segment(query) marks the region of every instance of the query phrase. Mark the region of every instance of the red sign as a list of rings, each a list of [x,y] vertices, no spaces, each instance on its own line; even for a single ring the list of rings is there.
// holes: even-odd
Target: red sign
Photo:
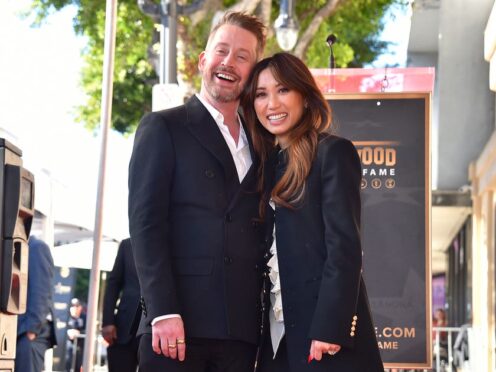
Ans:
[[[371,92],[375,93],[380,92],[432,92],[434,87],[435,69],[432,67],[424,67],[420,68],[394,68],[376,69],[354,68],[316,69],[312,69],[311,71],[319,87],[324,94],[329,93],[358,93]]]

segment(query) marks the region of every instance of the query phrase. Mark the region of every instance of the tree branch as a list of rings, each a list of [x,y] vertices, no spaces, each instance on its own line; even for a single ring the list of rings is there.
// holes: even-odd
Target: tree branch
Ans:
[[[328,0],[326,4],[318,11],[312,21],[299,39],[293,53],[300,58],[302,58],[306,52],[315,34],[320,26],[324,20],[334,14],[338,7],[338,5],[344,0]]]
[[[213,10],[217,10],[221,8],[221,0],[205,0],[203,6],[199,8],[196,12],[194,12],[187,16],[191,19],[192,26],[196,26],[199,23],[204,20],[207,15]]]
[[[260,14],[259,16],[262,21],[267,28],[267,38],[272,37],[273,35],[273,29],[270,24],[271,11],[272,5],[272,0],[261,0],[260,7]]]
[[[252,14],[255,10],[261,0],[241,0],[226,10],[229,11],[246,12]]]

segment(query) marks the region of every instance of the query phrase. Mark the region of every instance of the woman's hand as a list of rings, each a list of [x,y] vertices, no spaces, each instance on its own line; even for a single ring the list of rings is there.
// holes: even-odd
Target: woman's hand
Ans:
[[[341,347],[340,345],[333,344],[315,340],[312,340],[309,357],[310,360],[315,359],[319,361],[322,359],[323,354],[328,354],[331,356],[335,354],[340,351]]]
[[[112,345],[117,338],[117,330],[115,326],[116,325],[108,325],[103,327],[101,332],[103,337],[110,347],[111,344]]]

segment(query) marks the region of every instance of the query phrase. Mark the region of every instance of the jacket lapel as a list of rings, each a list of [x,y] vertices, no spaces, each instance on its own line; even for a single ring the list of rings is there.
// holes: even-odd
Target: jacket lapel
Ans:
[[[195,95],[185,104],[186,108],[187,116],[185,124],[189,130],[198,140],[222,165],[224,170],[226,189],[230,200],[233,197],[240,185],[236,168],[231,153],[219,128],[207,109],[203,105]]]
[[[245,122],[241,114],[240,113],[241,122],[246,135],[249,147],[252,163],[250,167],[242,181],[240,186],[229,203],[228,210],[232,208],[235,204],[237,200],[241,193],[253,193],[257,192],[257,175],[259,163],[259,159],[254,150],[252,139],[249,132]]]
[[[256,176],[256,173],[258,169],[258,158],[255,152],[253,145],[252,139],[249,131],[243,118],[241,114],[240,113],[241,122],[246,135],[249,147],[252,162],[251,166],[248,171],[242,182],[243,185],[245,182],[249,182],[252,178]]]

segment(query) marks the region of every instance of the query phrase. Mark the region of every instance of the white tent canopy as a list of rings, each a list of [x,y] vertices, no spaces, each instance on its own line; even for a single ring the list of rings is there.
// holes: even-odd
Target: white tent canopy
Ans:
[[[51,215],[54,222],[55,244],[57,244],[59,234],[65,235],[64,242],[75,242],[81,239],[81,231],[86,231],[85,237],[92,238],[95,219],[96,196],[100,145],[100,139],[85,129],[75,124],[67,124],[57,137],[39,142],[36,138],[19,133],[5,123],[0,130],[0,135],[23,150],[23,166],[35,175],[35,209],[46,216]],[[109,137],[107,160],[107,175],[105,189],[105,205],[103,219],[103,235],[108,238],[119,241],[129,236],[127,214],[127,185],[128,165],[133,143],[133,137],[126,138],[115,132],[110,132]],[[40,226],[33,226],[33,234],[38,235]],[[70,235],[71,231],[75,234],[71,239]]]
[[[66,267],[86,269],[91,269],[92,265],[92,259],[94,244],[93,240],[84,240],[82,241],[56,246],[51,249],[55,266],[62,267]],[[114,263],[118,248],[118,243],[114,241],[102,241],[100,252],[100,269],[104,271],[111,271]]]

